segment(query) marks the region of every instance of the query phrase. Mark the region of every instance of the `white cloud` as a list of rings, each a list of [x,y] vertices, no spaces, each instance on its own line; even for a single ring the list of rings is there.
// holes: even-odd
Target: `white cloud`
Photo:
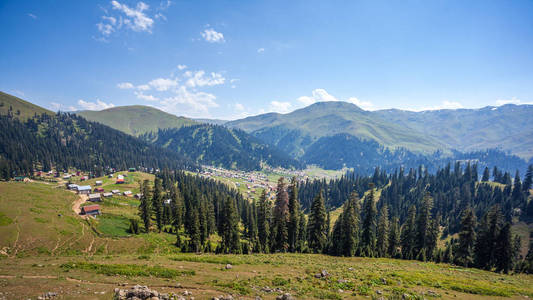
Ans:
[[[111,103],[106,103],[98,99],[97,98],[96,102],[88,102],[81,99],[79,101],[78,99],[78,104],[82,109],[89,110],[101,110],[114,107],[115,105]]]
[[[33,19],[37,19],[37,16],[31,13],[26,14]]]
[[[183,70],[187,68],[187,66],[185,65],[180,64],[177,66],[178,70]]]
[[[185,72],[185,76],[190,78],[186,81],[187,86],[194,88],[195,87],[212,86],[224,84],[225,78],[219,73],[212,72],[208,75],[206,75],[205,71],[201,70],[193,73],[189,71]]]
[[[151,87],[149,85],[145,84],[141,85],[140,85],[136,87],[138,90],[143,91],[147,91],[151,89]]]
[[[69,106],[55,102],[51,102],[49,106],[51,110],[56,111],[74,111],[77,109],[73,106]]]
[[[298,98],[297,100],[305,105],[309,105],[315,103],[315,102],[332,101],[338,101],[335,97],[329,94],[326,90],[322,89],[316,89],[312,91],[312,96],[303,96]]]
[[[374,108],[373,103],[372,103],[368,101],[362,101],[355,97],[351,97],[346,101],[356,105],[359,107],[364,110],[373,110]]]
[[[120,89],[130,89],[134,88],[134,85],[132,83],[128,82],[123,82],[118,84],[117,83],[117,87]]]
[[[205,41],[212,43],[224,43],[225,41],[223,34],[214,30],[209,28],[210,29],[205,29],[201,34]]]
[[[171,97],[168,97],[160,101],[161,109],[178,115],[186,115],[194,117],[204,117],[209,116],[209,109],[220,106],[215,102],[216,96],[212,94],[204,92],[193,92],[188,90],[185,86],[182,86],[175,91],[175,95]]]
[[[157,101],[160,99],[152,95],[147,95],[141,92],[139,92],[135,91],[134,93],[137,97],[138,98],[147,101]]]
[[[264,53],[265,49],[263,48],[259,48],[258,50],[257,48],[257,53],[261,53],[259,54]]]
[[[101,17],[102,21],[95,25],[102,36],[94,39],[101,41],[107,41],[107,37],[121,29],[123,26],[137,32],[146,32],[151,33],[154,25],[154,19],[162,19],[166,20],[166,18],[162,13],[158,12],[151,18],[147,13],[149,6],[143,2],[138,2],[135,7],[130,7],[115,0],[111,1],[112,12],[102,7],[101,7],[105,14]],[[156,10],[160,11],[166,9],[167,4],[161,6]]]
[[[151,33],[151,31],[154,22],[152,18],[148,17],[144,12],[148,10],[149,6],[143,2],[138,2],[136,8],[131,8],[125,4],[122,4],[115,0],[112,0],[111,3],[114,9],[119,11],[125,14],[124,23],[128,27],[133,30],[138,32],[142,32],[142,31]]]
[[[170,89],[171,88],[178,86],[178,81],[179,80],[175,79],[158,78],[149,82],[149,86],[153,87],[158,91],[166,91]]]
[[[289,112],[292,106],[293,105],[289,102],[272,101],[271,103],[270,101],[270,111],[281,113],[285,113]]]
[[[496,100],[496,105],[499,106],[505,105],[508,104],[514,104],[518,105],[525,104],[533,104],[533,101],[523,101],[514,97],[510,98],[512,99],[500,99]]]

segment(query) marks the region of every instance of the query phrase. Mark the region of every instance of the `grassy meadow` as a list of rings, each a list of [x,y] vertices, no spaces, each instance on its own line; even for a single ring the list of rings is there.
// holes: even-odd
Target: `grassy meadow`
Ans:
[[[85,220],[74,214],[71,207],[78,195],[51,184],[12,182],[0,182],[0,290],[9,299],[21,299],[34,298],[48,291],[56,292],[64,299],[110,299],[113,289],[121,285],[143,284],[162,292],[179,294],[186,290],[193,292],[196,299],[207,299],[224,293],[252,300],[257,296],[267,299],[274,299],[283,292],[289,292],[298,299],[369,299],[383,297],[390,299],[524,299],[524,296],[533,297],[533,275],[505,275],[473,269],[468,269],[450,265],[381,258],[349,258],[310,254],[282,254],[224,255],[181,253],[173,244],[176,237],[172,234],[155,232],[132,236],[127,231],[128,219],[136,216],[136,200],[123,196],[106,199],[101,203],[103,215]],[[130,174],[133,181],[141,180],[150,175],[135,172]],[[104,189],[114,189],[114,179],[104,179]],[[135,182],[118,186],[122,189],[135,189]],[[314,276],[325,269],[329,275],[320,279]],[[233,267],[226,269],[228,263]],[[219,237],[213,236],[215,242]]]

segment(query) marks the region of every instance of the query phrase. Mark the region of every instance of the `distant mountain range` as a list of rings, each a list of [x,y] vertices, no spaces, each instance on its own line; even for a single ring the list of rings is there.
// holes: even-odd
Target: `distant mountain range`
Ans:
[[[264,163],[273,166],[300,167],[306,164],[315,164],[325,168],[336,169],[346,166],[368,171],[379,165],[389,169],[421,164],[436,167],[447,161],[460,160],[477,160],[487,167],[493,164],[507,165],[510,169],[522,169],[527,160],[533,163],[533,105],[508,105],[475,109],[441,110],[416,112],[396,110],[365,111],[353,104],[345,102],[319,102],[287,114],[269,113],[232,121],[200,119],[194,120],[169,114],[154,108],[145,106],[131,106],[117,107],[100,111],[87,111],[75,112],[80,116],[103,124],[180,154],[197,162],[230,168],[257,169]],[[54,114],[49,111],[18,98],[2,93],[0,97],[0,112],[17,116],[23,119],[38,113]]]

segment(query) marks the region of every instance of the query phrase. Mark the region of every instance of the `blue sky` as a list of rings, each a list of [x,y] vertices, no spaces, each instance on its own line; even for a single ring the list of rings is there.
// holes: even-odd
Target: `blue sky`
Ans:
[[[270,111],[287,112],[317,101],[340,100],[356,103],[365,109],[399,108],[404,109],[473,108],[510,102],[533,103],[533,1],[205,1],[126,1],[18,1],[2,0],[0,4],[0,35],[4,44],[0,49],[0,89],[53,110],[101,109],[112,106],[139,104],[154,106],[174,114],[187,116],[232,119]]]

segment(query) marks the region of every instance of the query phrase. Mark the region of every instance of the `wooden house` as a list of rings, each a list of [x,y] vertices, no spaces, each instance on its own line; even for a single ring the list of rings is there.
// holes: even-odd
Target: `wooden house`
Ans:
[[[94,202],[100,202],[101,200],[101,194],[99,193],[95,193],[93,194],[89,194],[89,201]]]
[[[78,186],[77,190],[79,194],[85,194],[87,195],[91,193],[91,186],[89,185],[85,185],[87,186]]]
[[[81,206],[81,210],[80,214],[83,215],[100,215],[100,206],[98,205],[90,205],[82,207]]]
[[[103,181],[96,181],[95,184],[97,186],[101,186],[103,183]]]

